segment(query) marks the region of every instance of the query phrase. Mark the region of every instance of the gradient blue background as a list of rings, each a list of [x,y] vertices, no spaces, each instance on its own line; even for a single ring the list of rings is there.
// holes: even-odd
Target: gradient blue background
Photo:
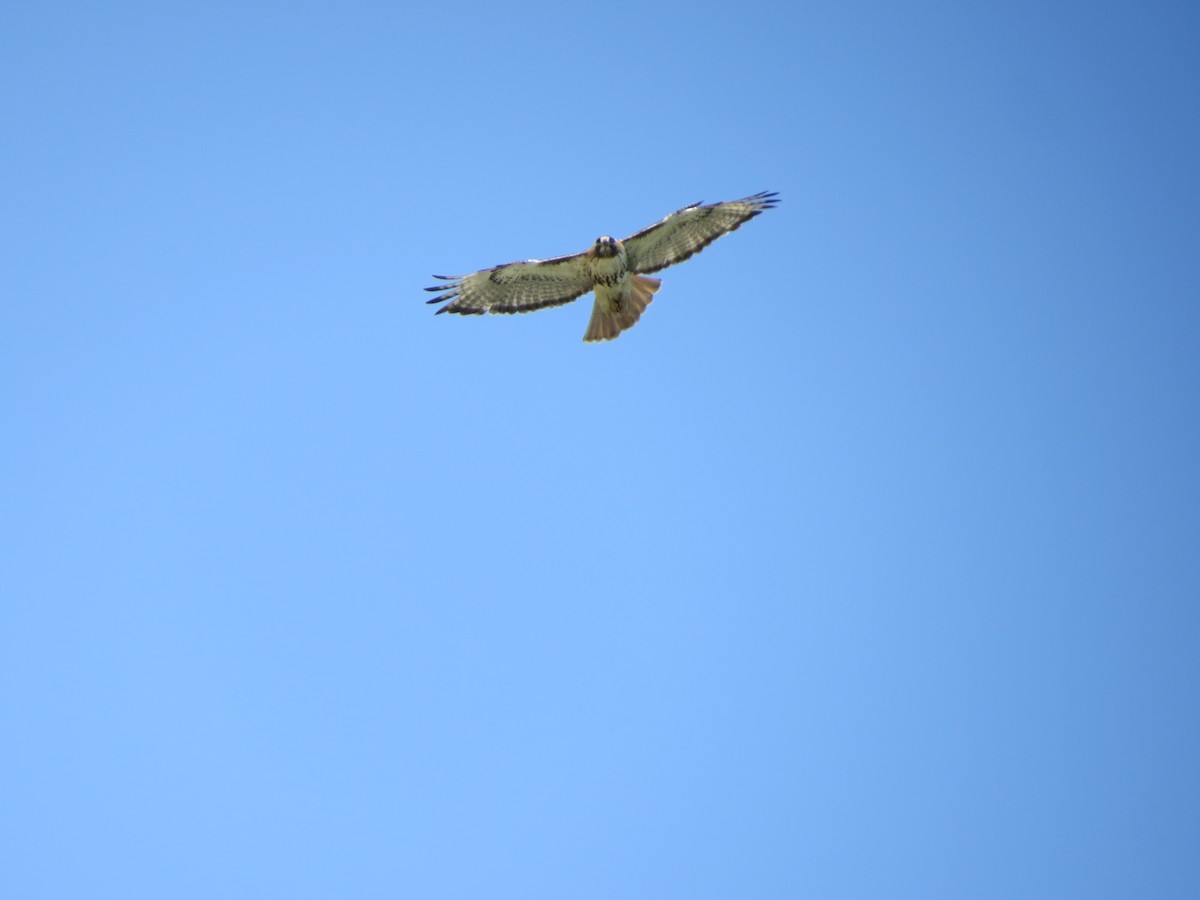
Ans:
[[[1193,3],[1039,3],[458,4],[8,3],[0,14],[0,399],[3,411],[0,653],[0,896],[15,898],[731,898],[1200,897],[1200,9]],[[686,203],[738,197],[780,190],[783,204],[674,270],[641,323],[611,345],[581,343],[591,301],[523,317],[435,318],[422,302],[429,275],[584,250],[599,233],[630,234]]]

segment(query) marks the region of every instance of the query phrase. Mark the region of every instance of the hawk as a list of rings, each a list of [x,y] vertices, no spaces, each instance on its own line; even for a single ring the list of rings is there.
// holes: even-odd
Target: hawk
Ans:
[[[500,265],[465,276],[432,276],[448,283],[425,289],[440,293],[427,303],[448,303],[436,312],[469,315],[488,313],[521,313],[564,304],[595,291],[595,304],[584,338],[585,343],[613,339],[638,321],[660,286],[662,280],[644,276],[684,260],[778,202],[777,192],[762,192],[743,199],[706,205],[695,203],[670,214],[657,223],[623,240],[601,235],[588,250],[581,253],[542,260],[533,259]]]

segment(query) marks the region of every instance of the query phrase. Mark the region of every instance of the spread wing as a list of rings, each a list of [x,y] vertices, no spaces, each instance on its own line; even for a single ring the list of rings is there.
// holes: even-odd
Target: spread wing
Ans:
[[[721,236],[736,229],[743,223],[775,205],[778,201],[776,192],[763,192],[743,199],[707,205],[695,204],[676,211],[657,223],[624,240],[629,270],[639,273],[651,273],[687,259]]]
[[[591,291],[595,285],[582,253],[544,260],[529,260],[500,265],[465,276],[432,276],[448,283],[424,289],[440,293],[427,303],[450,302],[436,313],[478,314],[489,313],[521,313],[567,303]]]

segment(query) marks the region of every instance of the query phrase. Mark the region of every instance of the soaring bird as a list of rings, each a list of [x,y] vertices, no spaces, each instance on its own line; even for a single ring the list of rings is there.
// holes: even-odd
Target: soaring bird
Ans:
[[[595,291],[595,304],[584,338],[585,343],[613,339],[637,322],[661,286],[661,279],[645,276],[684,260],[778,202],[777,192],[762,192],[743,199],[706,205],[697,203],[683,208],[624,240],[602,235],[585,252],[541,260],[533,259],[500,265],[463,276],[432,276],[446,283],[425,289],[439,293],[428,303],[446,303],[437,313],[477,314],[490,313],[521,313],[564,304]]]

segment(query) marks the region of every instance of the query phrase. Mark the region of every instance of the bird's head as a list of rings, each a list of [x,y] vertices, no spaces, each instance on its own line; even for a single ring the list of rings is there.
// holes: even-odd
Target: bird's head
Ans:
[[[593,253],[596,257],[603,258],[609,258],[618,255],[619,251],[619,242],[615,239],[609,236],[601,236],[596,239],[593,249]]]

